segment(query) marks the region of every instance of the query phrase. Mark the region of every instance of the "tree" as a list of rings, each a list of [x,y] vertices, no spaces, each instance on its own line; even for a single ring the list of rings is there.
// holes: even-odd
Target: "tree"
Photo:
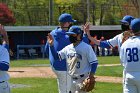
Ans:
[[[14,24],[16,21],[11,10],[10,10],[6,4],[2,3],[0,3],[0,23],[3,25]]]
[[[140,16],[140,0],[131,0],[137,10],[138,14],[139,18]]]

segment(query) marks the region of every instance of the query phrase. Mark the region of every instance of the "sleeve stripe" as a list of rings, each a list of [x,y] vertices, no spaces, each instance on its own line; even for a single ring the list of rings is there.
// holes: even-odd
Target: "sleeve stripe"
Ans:
[[[9,65],[9,63],[4,61],[1,61],[0,63],[6,64]]]
[[[113,47],[113,45],[111,45],[111,44],[108,40],[107,42],[108,44]]]
[[[9,65],[2,63],[0,63],[0,70],[4,71],[8,71],[9,67]]]
[[[98,60],[97,60],[90,62],[90,64],[97,63],[98,63]]]
[[[62,58],[60,54],[58,52],[58,56],[61,61],[62,59]]]

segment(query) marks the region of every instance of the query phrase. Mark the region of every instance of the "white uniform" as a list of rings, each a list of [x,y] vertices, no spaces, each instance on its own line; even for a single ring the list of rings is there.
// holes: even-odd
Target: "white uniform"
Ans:
[[[88,77],[89,73],[91,70],[91,65],[89,64],[97,63],[97,58],[91,46],[81,41],[77,46],[73,46],[73,44],[71,44],[67,46],[60,51],[58,52],[60,59],[66,59],[68,71],[69,75],[73,78],[73,81],[71,87],[71,91],[72,93],[76,91],[76,90],[79,91],[81,92],[79,93],[86,93],[82,91],[80,91],[79,87],[76,86],[80,85],[83,80]],[[77,78],[75,81],[74,78]]]
[[[140,37],[136,37],[135,36],[131,37],[122,44],[120,52],[120,58],[124,65],[124,69],[126,73],[125,72],[125,77],[124,81],[125,79],[124,86],[124,93],[140,93],[140,76],[139,78],[140,74]]]
[[[107,40],[108,44],[113,47],[118,46],[118,51],[120,51],[120,48],[122,44],[123,33],[116,35],[114,38]]]
[[[1,71],[0,69],[0,93],[10,93],[10,87],[8,81],[10,78],[9,73],[8,75],[7,71]],[[7,50],[7,49],[0,45],[0,63],[5,63],[3,64],[9,65],[10,60],[8,51]]]

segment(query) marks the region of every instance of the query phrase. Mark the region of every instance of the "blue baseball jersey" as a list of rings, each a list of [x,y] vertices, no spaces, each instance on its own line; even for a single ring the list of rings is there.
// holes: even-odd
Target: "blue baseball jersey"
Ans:
[[[122,44],[120,52],[120,58],[123,64],[125,71],[140,71],[140,36],[138,37],[132,36],[134,37],[131,37]]]
[[[54,45],[53,45],[55,50],[58,51],[59,51],[65,47],[66,46],[70,44],[69,37],[70,36],[66,35],[66,31],[63,30],[59,27],[55,29],[49,34],[51,34],[54,40]],[[66,63],[66,59],[60,60],[62,61],[58,60],[55,60],[51,51],[48,43],[46,43],[45,48],[45,50],[47,54],[49,57],[50,63],[52,67],[56,70],[61,71],[66,71],[67,70]],[[83,38],[84,42],[89,43],[88,39],[86,35],[83,35]]]

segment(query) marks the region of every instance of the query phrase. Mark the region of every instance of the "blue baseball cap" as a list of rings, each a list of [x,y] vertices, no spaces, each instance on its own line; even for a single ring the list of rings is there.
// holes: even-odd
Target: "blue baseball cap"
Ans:
[[[127,15],[125,16],[124,16],[122,20],[119,21],[122,23],[128,23],[126,24],[130,25],[132,20],[135,19],[133,16]]]
[[[80,27],[76,26],[74,26],[70,27],[70,29],[68,31],[68,32],[65,33],[69,35],[74,34],[82,34],[82,31]]]
[[[133,32],[137,32],[140,31],[140,18],[135,18],[137,19],[132,20],[130,26],[133,31]]]
[[[67,13],[63,13],[65,14],[61,14],[59,18],[59,22],[76,22],[76,20],[72,19],[72,15]]]

